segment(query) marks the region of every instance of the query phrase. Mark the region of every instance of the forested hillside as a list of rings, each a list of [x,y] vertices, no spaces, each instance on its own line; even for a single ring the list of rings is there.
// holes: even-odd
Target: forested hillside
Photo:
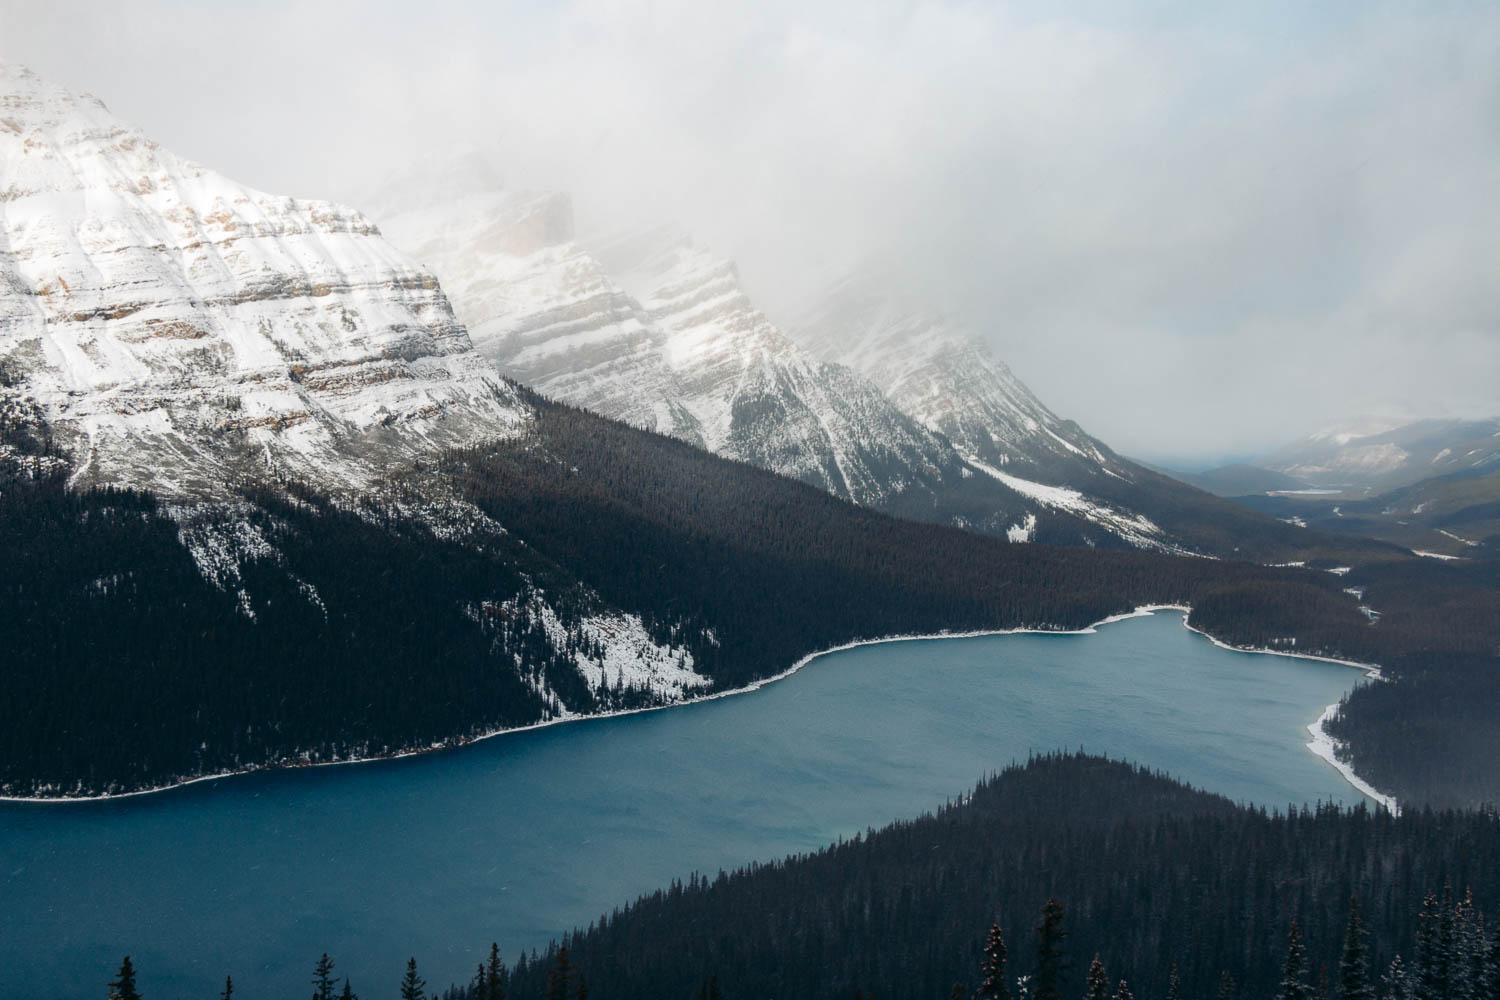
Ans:
[[[1129,765],[1081,755],[1038,758],[981,783],[970,797],[918,820],[900,823],[810,855],[672,885],[567,936],[568,958],[594,998],[692,997],[714,979],[725,997],[835,997],[916,998],[970,997],[980,987],[986,931],[996,921],[1009,948],[1010,977],[1028,976],[1038,998],[1049,963],[1062,997],[1086,996],[1089,962],[1097,954],[1111,975],[1107,996],[1123,978],[1139,998],[1220,996],[1225,975],[1235,983],[1228,996],[1269,999],[1281,990],[1290,926],[1297,922],[1307,951],[1301,975],[1311,997],[1332,997],[1341,975],[1350,898],[1357,897],[1369,935],[1363,969],[1349,981],[1396,1000],[1487,996],[1500,982],[1492,938],[1485,938],[1479,913],[1500,903],[1500,821],[1493,812],[1409,812],[1402,816],[1325,808],[1274,815],[1238,806]],[[513,997],[546,995],[556,950],[518,964],[510,984]],[[1039,959],[1037,930],[1049,899],[1064,905],[1051,963]],[[1407,992],[1382,988],[1379,978],[1399,955],[1411,978]]]
[[[0,496],[0,643],[9,653],[0,713],[4,789],[10,794],[86,794],[142,788],[229,769],[375,755],[451,742],[549,717],[681,700],[687,688],[586,683],[576,666],[598,640],[590,614],[637,615],[658,656],[691,663],[707,693],[780,672],[808,653],[863,637],[1027,626],[1076,628],[1145,603],[1192,604],[1194,624],[1232,643],[1344,656],[1384,664],[1397,683],[1360,688],[1337,724],[1362,772],[1403,800],[1453,802],[1500,798],[1492,762],[1499,733],[1494,649],[1500,644],[1500,583],[1480,567],[1445,567],[1370,544],[1350,574],[1124,551],[1025,545],[872,513],[805,485],[535,397],[535,433],[487,447],[450,452],[442,463],[397,475],[383,496],[349,503],[288,482],[246,492],[237,507],[184,520],[142,492],[65,489],[61,471],[11,475]],[[1315,566],[1350,556],[1311,537]],[[1362,601],[1382,614],[1375,626],[1357,607]]]
[[[401,983],[354,984],[365,999],[520,1000],[741,1000],[774,997],[886,1000],[1106,1000],[1208,998],[1233,1000],[1488,1000],[1500,990],[1500,936],[1484,922],[1500,900],[1500,818],[1493,811],[1385,812],[1299,807],[1282,814],[1242,807],[1130,764],[1092,756],[1058,754],[1033,758],[980,782],[972,794],[935,812],[789,859],[675,882],[566,935],[543,951],[516,955],[497,943],[475,949],[472,981],[429,990],[414,956]],[[333,959],[310,940],[307,961],[315,1000],[357,996]],[[132,989],[150,998],[150,971],[127,960],[111,987],[129,976]]]

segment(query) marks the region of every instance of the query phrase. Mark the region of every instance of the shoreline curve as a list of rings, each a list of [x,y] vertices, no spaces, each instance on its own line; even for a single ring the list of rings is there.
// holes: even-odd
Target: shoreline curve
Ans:
[[[1095,635],[1100,627],[1165,611],[1182,611],[1182,627],[1204,637],[1220,648],[1235,652],[1284,656],[1321,661],[1363,670],[1371,679],[1383,679],[1378,665],[1309,654],[1231,645],[1188,623],[1191,607],[1177,604],[1138,605],[1133,611],[1111,615],[1078,629],[1027,627],[898,635],[858,640],[809,653],[782,671],[740,687],[660,705],[583,714],[566,712],[556,717],[521,726],[498,729],[456,741],[371,756],[337,760],[298,763],[290,761],[218,772],[133,791],[80,796],[0,796],[0,802],[48,805],[103,803],[163,793],[201,783],[266,772],[377,763],[457,749],[501,736],[574,722],[627,716],[672,709],[750,693],[794,675],[820,657],[865,646],[901,642],[1031,634],[1040,635]],[[1305,747],[1333,767],[1356,790],[1397,815],[1401,809],[1395,797],[1379,792],[1336,756],[1337,743],[1322,728],[1338,707],[1337,701],[1306,727],[1313,738]]]

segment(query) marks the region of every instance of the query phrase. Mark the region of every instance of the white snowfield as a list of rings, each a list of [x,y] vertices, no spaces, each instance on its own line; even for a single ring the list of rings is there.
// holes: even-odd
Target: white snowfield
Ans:
[[[167,496],[220,498],[229,482],[275,469],[331,489],[363,488],[389,463],[440,447],[517,433],[529,419],[512,388],[475,352],[432,274],[386,242],[369,219],[343,206],[258,193],[171,153],[113,115],[98,100],[43,81],[22,67],[0,62],[0,362],[73,450],[81,481],[146,485]]]
[[[1121,511],[1087,497],[1075,490],[1032,482],[999,470],[971,456],[965,459],[976,468],[1018,492],[1035,500],[1044,506],[1069,512],[1107,528],[1122,539],[1139,548],[1190,554],[1185,550],[1171,543],[1160,527],[1143,515]],[[1033,516],[1022,532],[1012,527],[1010,536],[1013,541],[1029,540],[1031,530],[1036,526]]]

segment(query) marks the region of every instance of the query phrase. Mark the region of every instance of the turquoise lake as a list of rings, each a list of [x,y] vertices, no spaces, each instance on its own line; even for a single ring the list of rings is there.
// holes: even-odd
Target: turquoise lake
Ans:
[[[1234,799],[1272,806],[1363,798],[1306,747],[1306,725],[1362,678],[1357,670],[1333,664],[1224,650],[1183,628],[1180,612],[1162,612],[1105,626],[1093,635],[1017,635],[874,644],[823,656],[797,674],[755,692],[683,707],[509,734],[451,751],[389,761],[238,776],[135,798],[80,804],[0,803],[0,993],[100,997],[124,953],[132,954],[147,1000],[216,996],[230,973],[239,997],[305,997],[313,963],[326,950],[361,995],[391,996],[411,954],[432,988],[467,979],[493,939],[508,959],[672,879],[787,855],[930,809],[1028,752],[1081,748],[1139,762]]]

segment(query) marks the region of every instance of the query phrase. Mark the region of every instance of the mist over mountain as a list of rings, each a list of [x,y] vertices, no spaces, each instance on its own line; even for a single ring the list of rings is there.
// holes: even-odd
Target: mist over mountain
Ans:
[[[580,219],[607,230],[672,219],[741,268],[745,290],[777,327],[789,328],[796,303],[872,258],[899,261],[903,283],[979,328],[989,349],[1049,405],[1128,455],[1219,461],[1261,453],[1351,413],[1396,411],[1447,418],[1490,417],[1500,362],[1490,262],[1500,257],[1494,169],[1500,155],[1492,122],[1500,21],[1493,4],[1394,5],[964,4],[930,2],[613,5],[446,2],[359,18],[341,1],[192,8],[146,0],[108,6],[65,0],[56,5],[0,4],[0,35],[11,57],[97,94],[174,148],[263,188],[365,206],[363,194],[414,159],[479,146],[497,150],[511,188],[569,191]],[[224,61],[202,38],[233,38],[256,59]]]

